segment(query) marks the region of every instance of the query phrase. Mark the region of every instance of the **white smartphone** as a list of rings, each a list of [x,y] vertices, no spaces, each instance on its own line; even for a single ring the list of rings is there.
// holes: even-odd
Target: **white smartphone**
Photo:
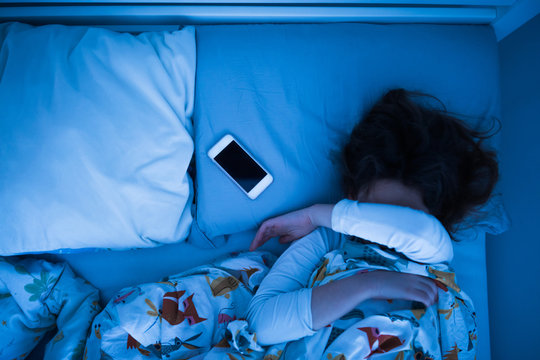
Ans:
[[[246,150],[238,141],[228,134],[220,140],[208,151],[208,155],[225,173],[249,198],[254,199],[258,197],[272,182],[273,178]]]

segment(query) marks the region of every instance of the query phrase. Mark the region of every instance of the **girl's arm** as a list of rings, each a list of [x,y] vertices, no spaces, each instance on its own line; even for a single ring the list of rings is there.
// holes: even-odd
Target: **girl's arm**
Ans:
[[[423,211],[396,205],[372,203],[362,203],[351,200],[343,200],[336,204],[331,213],[331,226],[334,231],[363,238],[385,246],[403,254],[410,259],[417,262],[428,263],[450,262],[453,257],[453,249],[451,239],[443,225],[433,216]],[[321,220],[316,217],[325,217],[324,221],[327,221],[327,208],[323,206],[322,210],[316,205],[313,210],[316,222]]]
[[[331,282],[321,286],[313,288],[311,303],[313,329],[317,330],[331,323],[351,311],[359,304],[368,299],[400,299],[421,302],[428,308],[438,300],[438,293],[436,284],[432,279],[419,275],[377,270],[372,272],[358,273],[349,277]]]
[[[363,238],[396,250],[414,261],[427,263],[450,262],[453,257],[453,250],[450,237],[440,222],[433,216],[422,211],[395,205],[368,203],[361,203],[351,200],[343,200],[335,205],[325,205],[319,204],[267,220],[260,227],[250,247],[252,251],[272,237],[279,236],[282,243],[293,241],[313,231],[316,227],[321,226],[331,228],[335,231]]]
[[[306,286],[312,273],[318,265],[320,260],[325,254],[339,246],[339,237],[323,229],[319,229],[291,244],[278,259],[262,282],[257,292],[250,302],[246,316],[252,330],[256,331],[258,342],[262,345],[269,345],[298,339],[307,336],[313,335],[315,331],[312,326],[312,289]]]

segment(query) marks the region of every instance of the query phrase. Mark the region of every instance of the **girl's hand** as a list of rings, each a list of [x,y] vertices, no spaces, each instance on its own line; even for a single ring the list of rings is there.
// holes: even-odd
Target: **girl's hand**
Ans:
[[[262,245],[271,238],[279,236],[279,243],[285,243],[290,242],[300,238],[310,233],[316,229],[318,225],[313,222],[310,213],[310,208],[306,208],[295,211],[269,219],[263,222],[257,232],[254,239],[251,244],[249,250],[252,251]]]
[[[367,282],[369,290],[369,298],[376,299],[400,299],[420,302],[424,304],[428,307],[438,301],[438,291],[437,286],[434,280],[428,277],[412,274],[402,273],[380,270],[363,273],[359,273],[362,282]]]

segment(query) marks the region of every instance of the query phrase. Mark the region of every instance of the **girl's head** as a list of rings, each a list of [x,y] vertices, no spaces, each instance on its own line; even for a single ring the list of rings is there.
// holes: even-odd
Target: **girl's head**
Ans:
[[[374,106],[363,120],[353,129],[349,141],[343,150],[344,162],[343,177],[344,187],[348,197],[369,199],[369,192],[376,187],[384,192],[384,185],[400,183],[415,193],[413,195],[422,199],[417,208],[424,207],[443,224],[448,231],[454,231],[457,223],[464,218],[467,213],[488,200],[498,179],[498,166],[495,152],[485,149],[481,142],[487,138],[486,134],[472,130],[460,120],[449,115],[446,111],[424,107],[412,101],[411,96],[429,96],[424,94],[409,92],[402,89],[388,91]]]

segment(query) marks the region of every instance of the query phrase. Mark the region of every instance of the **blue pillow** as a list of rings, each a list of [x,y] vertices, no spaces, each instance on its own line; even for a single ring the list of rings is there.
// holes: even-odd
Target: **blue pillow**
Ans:
[[[193,152],[191,116],[193,111],[195,70],[195,32],[193,26],[170,32],[141,33],[137,36],[96,28],[53,25],[37,27],[16,23],[0,24],[0,255],[50,251],[61,249],[148,247],[185,240],[191,225],[192,184],[187,171]]]
[[[489,26],[439,25],[383,25],[346,23],[337,24],[199,26],[197,33],[197,55],[196,96],[194,114],[197,175],[197,219],[199,227],[210,238],[257,227],[266,218],[319,202],[335,202],[342,198],[338,162],[339,153],[353,127],[380,97],[388,90],[400,87],[432,94],[443,101],[448,110],[468,116],[467,120],[476,128],[486,126],[481,119],[491,121],[490,117],[499,115],[499,89],[497,45],[493,31]],[[207,156],[207,151],[227,132],[235,136],[274,177],[274,181],[256,200],[251,200],[236,187]]]

